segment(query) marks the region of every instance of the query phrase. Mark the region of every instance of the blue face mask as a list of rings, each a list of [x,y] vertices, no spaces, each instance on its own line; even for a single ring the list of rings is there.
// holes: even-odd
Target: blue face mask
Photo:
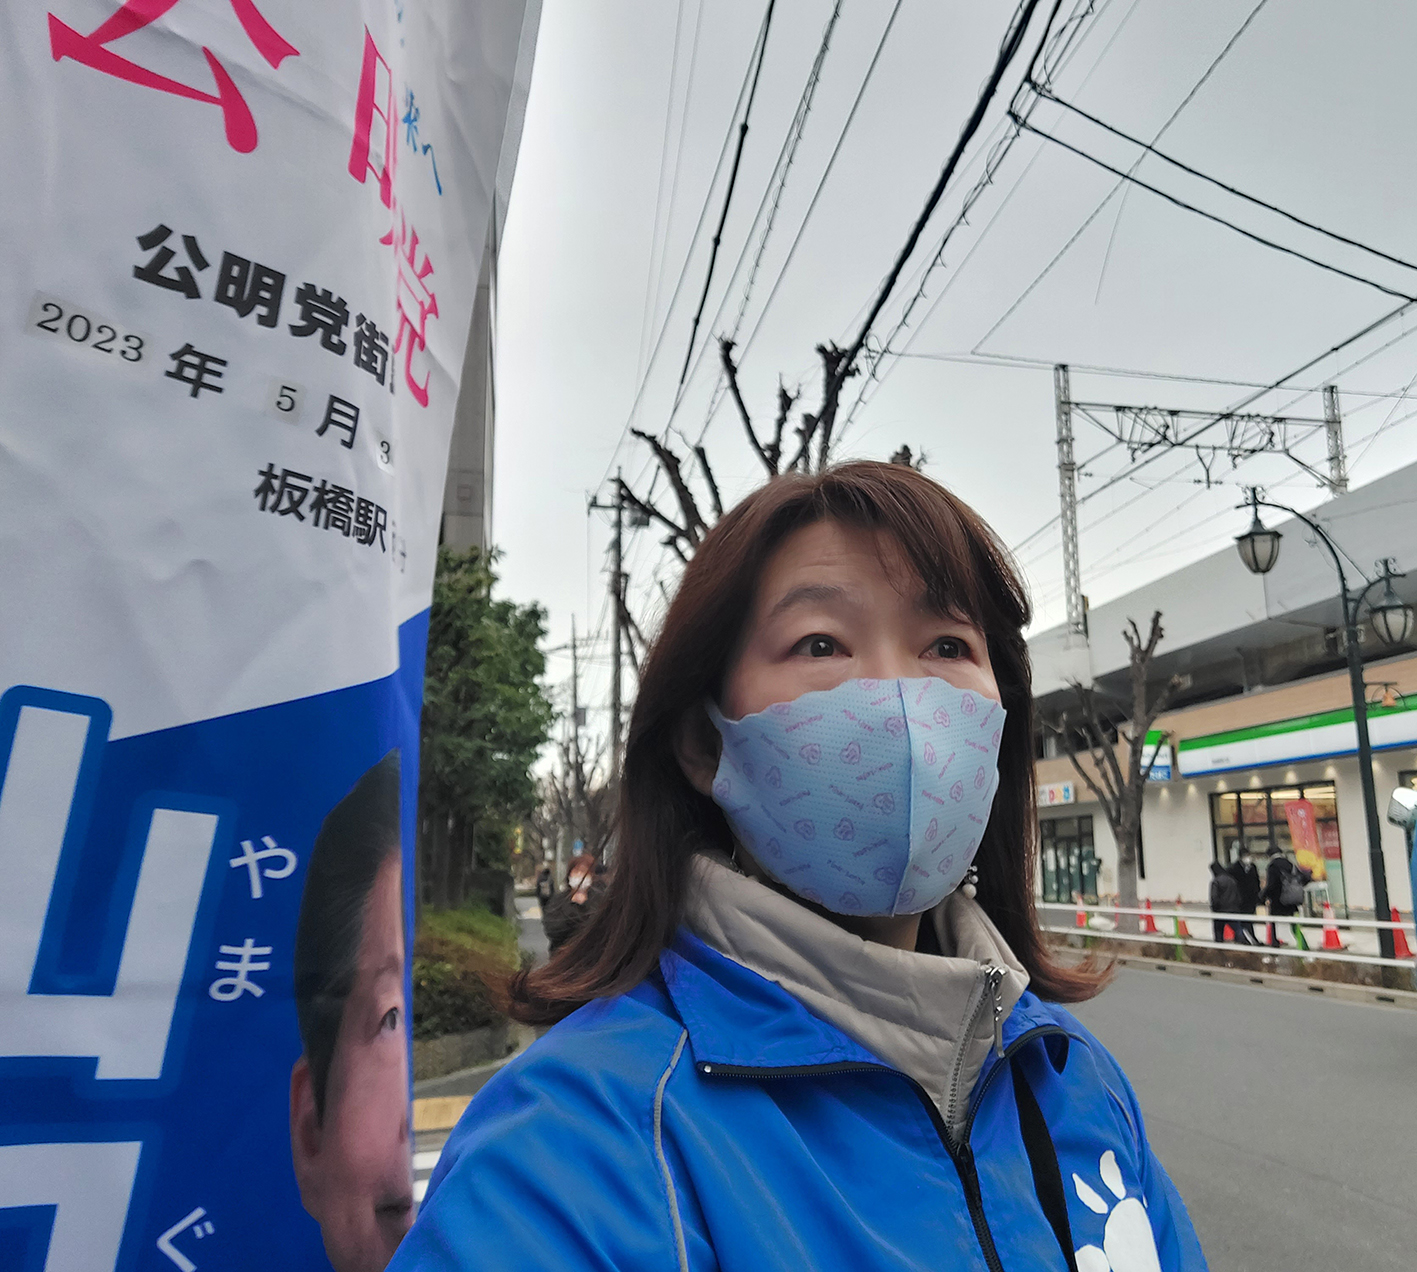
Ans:
[[[730,722],[710,703],[707,709],[724,742],[712,792],[740,843],[769,875],[798,895],[836,913],[877,916],[911,914],[930,909],[959,886],[978,849],[999,781],[996,763],[1006,714],[999,703],[934,676],[925,679],[853,680]]]

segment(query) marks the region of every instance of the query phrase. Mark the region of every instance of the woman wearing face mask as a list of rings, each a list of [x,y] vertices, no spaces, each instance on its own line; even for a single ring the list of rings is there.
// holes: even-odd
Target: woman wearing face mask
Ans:
[[[551,962],[510,982],[510,1007],[525,1021],[563,1021],[482,1089],[449,1141],[393,1269],[722,1269],[728,1272],[931,1269],[1192,1272],[1206,1265],[1181,1201],[1149,1148],[1133,1091],[1109,1054],[1060,1006],[1097,992],[1099,975],[1053,962],[1036,927],[1031,879],[1035,854],[1032,715],[1023,588],[991,530],[947,491],[906,467],[864,463],[774,480],[730,512],[696,550],[643,672],[626,750],[614,863],[604,904]]]

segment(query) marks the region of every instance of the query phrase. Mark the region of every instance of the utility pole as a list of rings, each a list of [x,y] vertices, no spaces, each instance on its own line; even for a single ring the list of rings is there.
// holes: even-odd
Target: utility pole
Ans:
[[[580,740],[580,730],[582,721],[581,708],[579,704],[579,679],[578,646],[574,615],[572,618],[571,653],[572,657],[571,716],[571,754],[573,769],[571,777],[572,809],[572,821],[570,832],[573,843],[577,836],[577,823],[583,820],[585,798]]]
[[[1337,385],[1325,384],[1322,390],[1322,394],[1327,443],[1329,470],[1329,486],[1334,494],[1346,493],[1348,486],[1346,467],[1346,458],[1339,405]]]
[[[1074,451],[1069,368],[1065,363],[1054,366],[1055,399],[1057,428],[1057,462],[1059,478],[1060,512],[1068,644],[1076,648],[1087,642],[1087,628],[1083,597],[1081,591],[1077,518],[1076,469]]]
[[[618,789],[620,773],[622,738],[622,618],[623,596],[623,529],[624,515],[622,486],[617,469],[617,483],[614,503],[615,525],[612,547],[612,652],[610,754],[610,781],[612,790]]]
[[[588,509],[614,511],[614,530],[611,547],[610,595],[612,618],[610,760],[610,783],[612,790],[618,787],[622,756],[623,710],[623,692],[622,675],[625,604],[625,578],[623,568],[623,547],[625,506],[623,496],[624,484],[618,469],[614,499],[606,504],[594,498],[588,500]]]

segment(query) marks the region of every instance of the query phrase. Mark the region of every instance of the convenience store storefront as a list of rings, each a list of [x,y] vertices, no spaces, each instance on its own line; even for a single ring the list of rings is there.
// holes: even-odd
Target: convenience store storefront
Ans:
[[[1143,805],[1139,894],[1156,902],[1207,899],[1211,861],[1228,865],[1246,844],[1262,874],[1271,846],[1291,856],[1313,853],[1337,911],[1371,909],[1372,894],[1366,825],[1356,758],[1356,732],[1350,707],[1188,736],[1188,727],[1216,726],[1247,712],[1252,720],[1267,694],[1175,712],[1160,723],[1175,747],[1171,777],[1149,783]],[[1066,758],[1039,761],[1040,857],[1036,890],[1041,900],[1065,902],[1075,894],[1106,896],[1116,891],[1116,850],[1105,815],[1082,782],[1068,782],[1067,804],[1044,798],[1072,768]],[[1369,707],[1374,781],[1381,813],[1394,786],[1413,783],[1417,764],[1417,695],[1393,707]],[[1400,831],[1383,822],[1382,837],[1390,902],[1405,911],[1412,907],[1405,841]],[[1283,689],[1272,694],[1276,706],[1293,701]]]

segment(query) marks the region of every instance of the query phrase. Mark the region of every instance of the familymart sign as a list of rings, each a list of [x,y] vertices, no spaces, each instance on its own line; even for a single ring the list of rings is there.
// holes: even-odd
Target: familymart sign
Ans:
[[[1357,752],[1357,735],[1352,707],[1179,741],[1177,749],[1180,775],[1190,777],[1353,754]],[[1392,708],[1370,707],[1368,711],[1369,731],[1373,750],[1417,745],[1417,707],[1400,706]]]

